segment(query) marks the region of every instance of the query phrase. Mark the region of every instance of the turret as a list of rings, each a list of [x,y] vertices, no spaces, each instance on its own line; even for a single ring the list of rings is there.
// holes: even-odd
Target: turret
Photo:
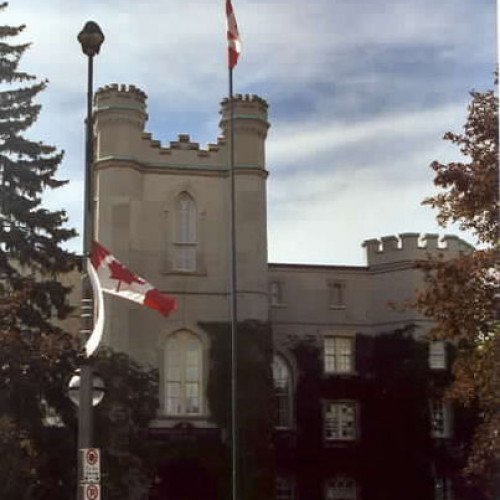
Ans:
[[[253,94],[236,94],[232,100],[234,108],[235,158],[235,167],[251,167],[265,169],[265,142],[269,126],[267,113],[268,105],[265,100]],[[231,101],[226,97],[221,103],[221,113],[220,127],[222,131],[223,138],[228,139],[229,135],[229,122]]]
[[[95,94],[94,103],[94,130],[97,142],[96,150],[97,154],[97,160],[112,156],[132,156],[137,149],[142,139],[142,135],[147,118],[146,107],[146,94],[134,86],[111,84],[99,89]]]
[[[268,105],[265,100],[255,95],[235,95],[231,102],[227,97],[222,102],[220,127],[223,135],[222,140],[229,155],[229,132],[230,106],[234,105],[234,166],[236,174],[236,230],[238,269],[238,288],[242,291],[239,295],[239,308],[242,318],[267,319],[268,310],[267,295],[267,244],[266,183],[265,142],[269,126],[267,113]]]

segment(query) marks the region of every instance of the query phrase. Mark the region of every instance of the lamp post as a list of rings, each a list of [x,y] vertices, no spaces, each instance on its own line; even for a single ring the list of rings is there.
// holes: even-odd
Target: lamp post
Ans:
[[[85,171],[84,182],[83,254],[81,288],[81,332],[84,339],[91,334],[93,323],[93,310],[91,285],[86,270],[86,262],[90,255],[91,243],[93,236],[93,188],[92,184],[93,140],[92,102],[93,96],[93,57],[99,53],[100,47],[104,40],[104,36],[99,26],[94,21],[88,21],[78,35],[78,40],[81,44],[83,53],[88,57],[88,69],[86,133]],[[78,417],[78,482],[77,486],[78,498],[82,497],[80,483],[83,478],[82,474],[83,470],[80,450],[92,447],[93,436],[92,405],[92,368],[89,358],[80,366],[80,379]]]

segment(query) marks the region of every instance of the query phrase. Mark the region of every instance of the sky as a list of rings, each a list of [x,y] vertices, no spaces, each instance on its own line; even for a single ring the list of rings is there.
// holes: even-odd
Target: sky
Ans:
[[[458,234],[457,228],[441,229],[435,222],[435,212],[420,201],[434,193],[432,160],[445,162],[460,158],[455,147],[441,139],[446,130],[460,131],[465,121],[470,90],[483,91],[492,88],[497,58],[496,9],[494,0],[233,0],[244,49],[234,75],[235,93],[255,93],[268,100],[271,126],[267,140],[269,261],[317,264],[365,265],[363,240],[405,232]],[[218,137],[219,102],[227,93],[227,75],[224,0],[11,0],[9,7],[0,14],[3,24],[28,26],[19,40],[33,43],[21,62],[21,69],[49,80],[49,87],[38,99],[44,109],[28,136],[65,150],[65,158],[57,176],[71,181],[66,186],[45,195],[47,207],[67,210],[70,226],[81,228],[84,149],[84,116],[86,112],[86,60],[75,37],[88,19],[98,22],[107,37],[94,64],[96,88],[109,83],[134,84],[148,93],[148,131],[165,145],[183,132],[204,146]],[[82,243],[76,238],[68,246],[78,252]]]

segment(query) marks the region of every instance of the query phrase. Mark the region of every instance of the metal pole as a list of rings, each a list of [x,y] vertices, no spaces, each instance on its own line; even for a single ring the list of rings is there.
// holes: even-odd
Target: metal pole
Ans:
[[[233,70],[229,68],[229,105],[230,109],[229,132],[229,165],[231,185],[231,218],[231,281],[230,279],[231,311],[231,410],[232,442],[232,499],[237,500],[238,496],[238,443],[237,412],[238,408],[237,401],[237,292],[236,227],[235,213],[236,209],[235,184],[234,159],[234,112],[233,89]]]
[[[86,261],[90,254],[91,243],[93,232],[93,220],[92,211],[93,205],[92,192],[93,133],[92,108],[93,80],[93,56],[88,56],[87,114],[86,123],[86,137],[84,203],[83,240],[82,270],[81,283],[82,298],[81,315],[81,332],[84,339],[91,333],[93,320],[92,290],[86,270]],[[80,366],[80,383],[78,421],[78,473],[77,498],[81,499],[82,492],[80,484],[83,477],[82,456],[81,449],[92,447],[93,435],[92,392],[92,369],[89,358]]]

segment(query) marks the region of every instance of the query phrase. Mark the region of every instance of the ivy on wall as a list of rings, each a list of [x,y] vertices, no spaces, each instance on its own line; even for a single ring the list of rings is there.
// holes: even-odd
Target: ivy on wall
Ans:
[[[274,497],[274,464],[273,425],[274,407],[272,374],[271,370],[273,349],[271,328],[267,323],[251,320],[238,323],[237,352],[237,419],[238,453],[240,494],[239,498],[247,500],[255,500]],[[229,323],[204,323],[200,325],[210,337],[210,366],[207,391],[211,420],[225,431],[227,450],[231,445],[231,331]],[[230,466],[226,469],[230,474]],[[228,484],[230,476],[226,477]],[[226,456],[230,457],[229,450]]]
[[[412,326],[407,328],[374,336],[361,334],[356,335],[356,372],[353,376],[324,374],[322,363],[322,350],[318,335],[305,337],[290,336],[286,345],[295,358],[298,371],[295,397],[296,415],[296,447],[292,452],[296,458],[292,460],[278,448],[278,467],[286,469],[282,473],[296,477],[300,498],[317,499],[324,497],[323,489],[326,479],[340,474],[354,477],[360,486],[363,500],[401,500],[430,500],[434,498],[432,474],[439,473],[454,475],[458,490],[466,498],[480,498],[457,475],[463,455],[463,447],[468,444],[471,414],[462,410],[455,412],[455,429],[454,440],[432,440],[431,434],[429,404],[430,398],[443,395],[451,380],[450,370],[436,373],[429,369],[427,344],[414,339]],[[323,404],[329,400],[353,400],[359,404],[358,439],[353,443],[325,442],[323,435]]]

